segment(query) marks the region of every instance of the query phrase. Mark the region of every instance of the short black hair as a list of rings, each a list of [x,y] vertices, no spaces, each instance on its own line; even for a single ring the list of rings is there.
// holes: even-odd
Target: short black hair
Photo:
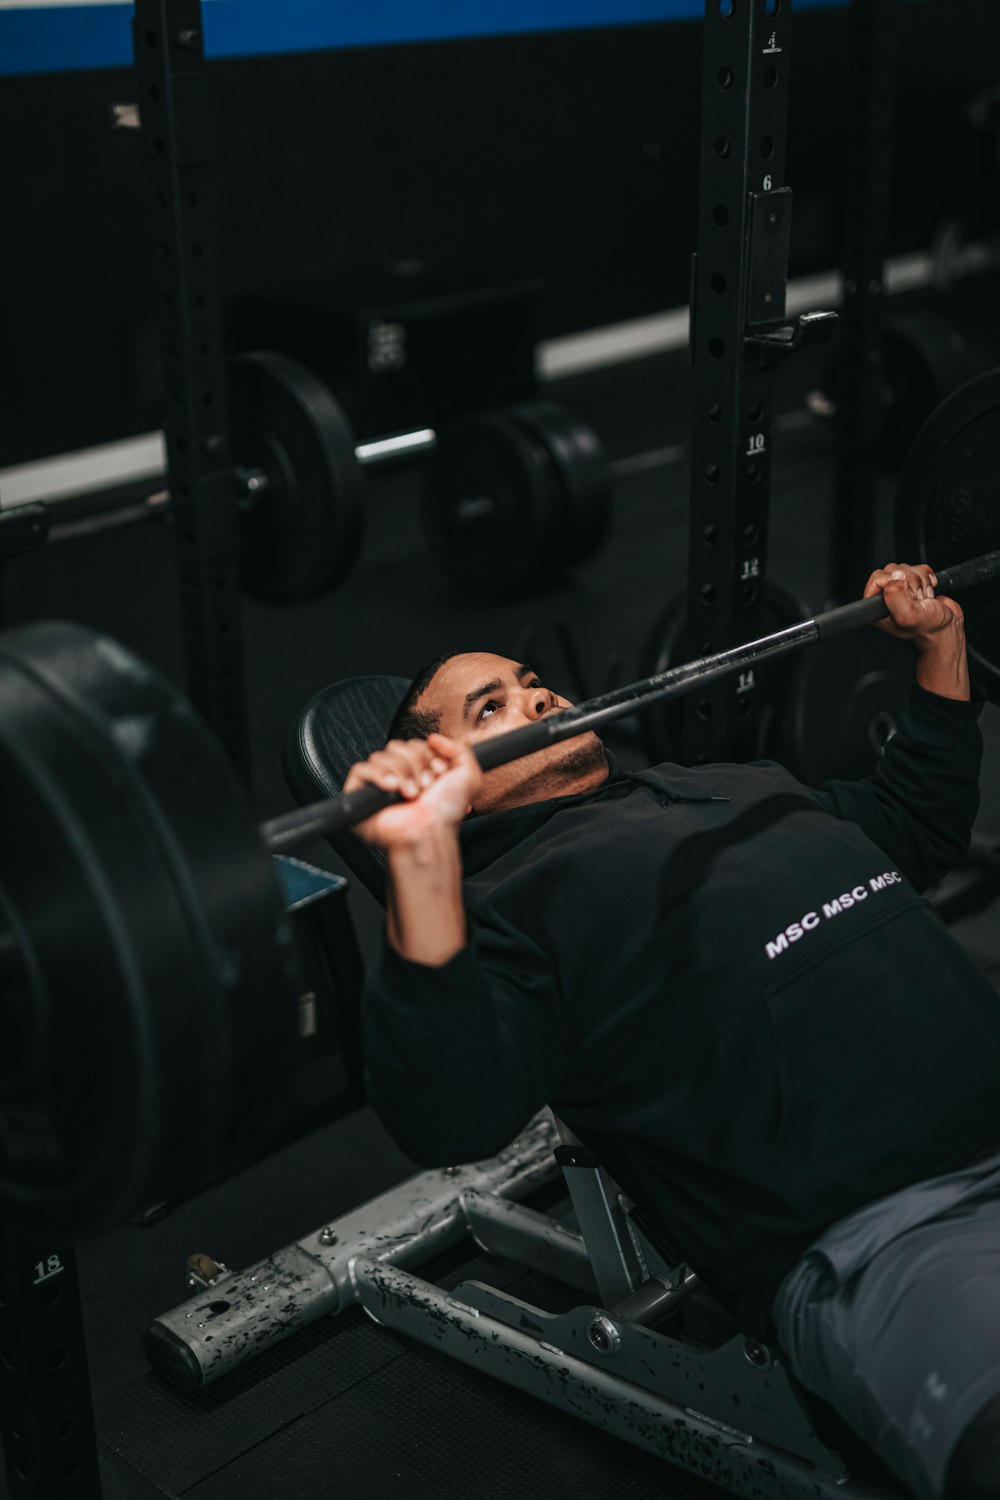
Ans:
[[[388,734],[388,739],[403,739],[426,738],[432,733],[438,732],[440,727],[440,715],[430,710],[419,711],[414,707],[438,671],[449,659],[464,653],[457,651],[448,651],[425,665],[418,671],[407,688],[403,698],[393,717]]]

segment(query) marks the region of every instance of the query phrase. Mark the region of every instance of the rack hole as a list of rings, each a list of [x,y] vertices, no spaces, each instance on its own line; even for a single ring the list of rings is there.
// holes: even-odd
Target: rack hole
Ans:
[[[731,67],[723,66],[717,72],[717,83],[720,88],[727,91],[733,87],[735,80],[735,72]]]
[[[755,523],[750,523],[744,527],[743,535],[746,542],[750,545],[755,544],[759,537],[759,529]]]
[[[725,19],[731,18],[735,8],[735,0],[719,0],[718,10],[721,17]]]
[[[699,718],[703,720],[708,720],[712,715],[712,703],[707,699],[698,700],[696,707],[696,711]]]
[[[66,1362],[68,1355],[67,1349],[63,1346],[56,1345],[49,1350],[46,1356],[46,1364],[48,1368],[53,1370],[61,1368]]]
[[[748,409],[748,414],[752,422],[758,422],[763,414],[763,404],[758,400],[754,400]]]
[[[716,591],[714,585],[710,584],[703,584],[700,589],[700,598],[707,604],[711,604],[715,602],[716,596]]]
[[[718,227],[723,228],[729,224],[730,220],[730,215],[728,209],[723,204],[718,204],[713,207],[712,214],[713,223]]]
[[[711,462],[705,466],[704,474],[706,479],[710,484],[714,484],[718,483],[720,475],[720,469],[718,464]]]
[[[766,90],[773,90],[777,83],[778,77],[778,72],[776,68],[773,64],[768,64],[765,68],[763,78],[764,86]]]
[[[710,285],[713,291],[721,295],[726,291],[727,283],[725,276],[720,272],[714,272],[710,278]]]
[[[703,538],[707,545],[714,545],[717,541],[718,534],[717,528],[714,524],[706,524],[703,528]]]
[[[725,353],[725,342],[721,339],[716,337],[709,340],[708,345],[709,354],[714,358],[721,359]]]
[[[715,155],[720,159],[727,159],[731,153],[731,142],[727,137],[722,136],[715,138],[714,145]]]
[[[710,421],[716,422],[720,420],[722,413],[722,405],[717,401],[713,401],[708,404],[706,408],[706,414]]]
[[[774,140],[770,135],[766,135],[761,139],[760,146],[760,154],[763,159],[770,159],[774,153]]]

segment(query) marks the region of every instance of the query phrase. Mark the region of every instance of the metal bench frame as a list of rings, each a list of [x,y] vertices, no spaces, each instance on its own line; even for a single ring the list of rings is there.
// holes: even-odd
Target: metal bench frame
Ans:
[[[843,1458],[818,1438],[809,1409],[779,1349],[739,1334],[709,1348],[653,1328],[699,1284],[690,1267],[668,1264],[610,1178],[578,1145],[561,1144],[553,1117],[546,1111],[506,1150],[486,1162],[420,1173],[242,1273],[220,1267],[191,1299],[153,1321],[145,1335],[149,1361],[179,1388],[192,1391],[212,1382],[307,1324],[356,1304],[376,1321],[581,1418],[738,1495],[825,1500],[883,1500],[900,1492],[852,1479]],[[584,1300],[569,1312],[554,1315],[474,1280],[446,1291],[415,1273],[418,1267],[469,1237],[483,1249],[543,1273],[581,1293]],[[563,1170],[579,1231],[519,1201],[558,1176]]]

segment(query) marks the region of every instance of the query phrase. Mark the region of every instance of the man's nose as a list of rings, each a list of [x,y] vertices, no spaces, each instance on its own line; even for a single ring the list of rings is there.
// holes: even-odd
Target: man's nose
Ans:
[[[555,699],[552,693],[543,689],[534,689],[531,696],[531,715],[535,718],[540,717],[554,706]]]

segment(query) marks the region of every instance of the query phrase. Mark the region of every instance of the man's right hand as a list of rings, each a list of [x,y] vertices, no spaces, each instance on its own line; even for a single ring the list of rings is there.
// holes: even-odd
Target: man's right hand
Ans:
[[[469,744],[433,733],[426,740],[390,741],[385,748],[350,768],[343,790],[348,793],[368,784],[396,793],[403,799],[354,827],[353,831],[365,841],[386,850],[414,844],[428,828],[459,825],[471,809],[471,803],[479,788],[483,774]]]

